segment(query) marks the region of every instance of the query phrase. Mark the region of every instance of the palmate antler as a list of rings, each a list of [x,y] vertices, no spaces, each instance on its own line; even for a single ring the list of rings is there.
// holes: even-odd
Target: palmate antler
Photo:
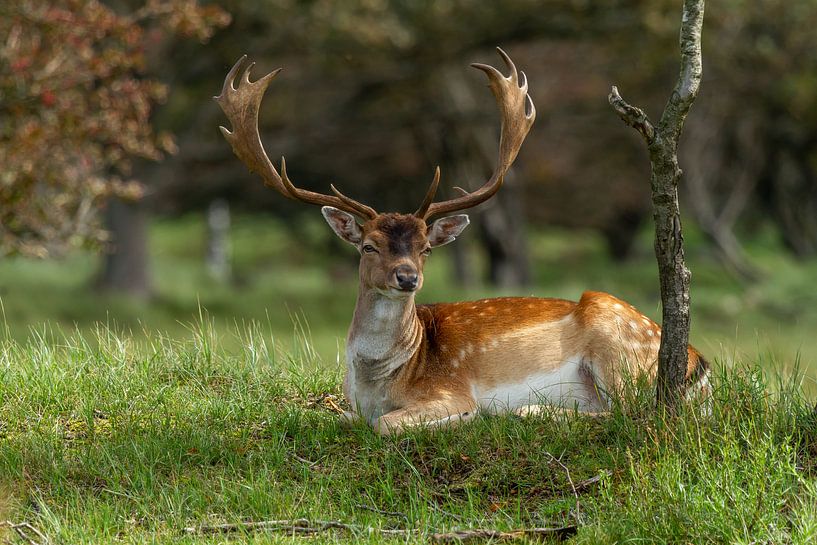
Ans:
[[[232,68],[226,76],[221,94],[215,98],[232,125],[232,132],[221,125],[220,129],[235,153],[250,170],[260,175],[266,184],[288,198],[312,204],[332,206],[365,219],[373,219],[378,213],[372,208],[342,194],[332,184],[330,187],[334,195],[326,195],[295,187],[287,176],[285,159],[281,158],[281,171],[280,175],[273,166],[264,149],[258,130],[258,114],[263,95],[272,79],[280,72],[280,68],[271,72],[254,82],[250,82],[250,72],[255,63],[249,63],[235,88],[236,76],[247,58],[245,54]]]
[[[222,126],[221,130],[236,154],[250,170],[261,175],[266,184],[288,198],[312,204],[333,206],[367,220],[372,219],[378,215],[374,209],[342,194],[331,184],[333,195],[326,195],[298,188],[292,184],[286,173],[286,163],[282,156],[280,174],[276,170],[265,152],[258,130],[258,115],[261,101],[270,82],[282,69],[277,69],[254,82],[250,82],[250,72],[255,63],[247,65],[236,87],[236,77],[246,61],[246,54],[232,68],[225,79],[221,94],[215,98],[231,123],[232,131]],[[528,86],[524,72],[518,73],[515,65],[502,49],[496,48],[510,70],[510,76],[504,77],[495,67],[477,63],[470,65],[486,73],[489,79],[489,86],[497,101],[501,114],[502,122],[497,165],[490,179],[478,189],[470,193],[458,188],[464,195],[438,203],[433,202],[440,180],[439,167],[420,207],[414,214],[422,219],[475,206],[489,199],[499,190],[507,173],[535,119],[535,109],[527,92]]]
[[[478,189],[470,193],[458,188],[464,194],[456,198],[438,203],[433,202],[434,196],[439,185],[440,173],[438,168],[421,206],[415,213],[417,217],[428,219],[433,216],[473,207],[489,199],[500,189],[505,175],[516,157],[519,150],[535,119],[535,108],[527,92],[528,84],[524,72],[518,72],[512,60],[501,48],[496,48],[510,70],[510,77],[505,77],[495,67],[474,62],[471,66],[485,72],[489,80],[489,86],[496,99],[501,113],[502,121],[498,161],[492,176]],[[520,85],[519,74],[522,80]]]

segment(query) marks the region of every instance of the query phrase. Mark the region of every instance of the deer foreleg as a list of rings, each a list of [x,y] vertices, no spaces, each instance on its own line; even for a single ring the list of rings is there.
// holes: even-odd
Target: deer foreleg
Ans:
[[[453,427],[461,423],[472,419],[476,414],[476,406],[472,402],[456,404],[438,403],[420,404],[406,407],[388,413],[375,420],[372,427],[378,434],[383,435],[399,434],[407,429],[420,427],[435,428]]]

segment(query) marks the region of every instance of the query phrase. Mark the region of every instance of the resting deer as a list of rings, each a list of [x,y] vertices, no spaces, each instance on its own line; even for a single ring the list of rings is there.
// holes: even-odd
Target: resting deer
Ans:
[[[471,418],[477,411],[526,413],[542,402],[566,409],[597,413],[608,408],[609,394],[622,388],[624,379],[643,373],[654,377],[661,333],[661,327],[628,304],[606,293],[585,292],[578,302],[545,298],[505,298],[416,306],[414,297],[423,285],[423,268],[433,248],[453,242],[470,222],[465,214],[443,217],[429,224],[430,218],[476,206],[492,197],[500,188],[536,116],[524,72],[518,72],[510,58],[499,50],[511,74],[507,77],[490,65],[472,64],[486,74],[502,115],[498,162],[492,176],[478,189],[442,202],[433,202],[441,178],[438,167],[419,210],[412,214],[380,213],[331,187],[331,196],[297,188],[288,178],[283,157],[279,174],[268,158],[258,132],[258,112],[265,90],[280,69],[250,82],[250,63],[234,87],[245,56],[228,73],[220,96],[215,97],[232,124],[232,130],[220,127],[238,157],[284,197],[322,206],[323,216],[337,235],[360,251],[359,292],[347,342],[344,394],[354,411],[346,419],[364,419],[379,433],[393,433],[412,426],[453,424]],[[691,345],[688,349],[687,385],[700,391],[708,388],[708,364]]]

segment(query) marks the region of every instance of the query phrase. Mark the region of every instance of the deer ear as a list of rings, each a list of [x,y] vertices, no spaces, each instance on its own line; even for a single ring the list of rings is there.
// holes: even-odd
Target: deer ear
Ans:
[[[455,240],[458,235],[469,225],[470,221],[467,215],[463,214],[441,218],[435,221],[431,226],[428,233],[428,239],[431,246],[434,247],[445,245]]]
[[[330,206],[323,206],[321,211],[328,224],[337,235],[343,240],[353,245],[358,245],[362,239],[362,232],[354,217],[350,214]]]

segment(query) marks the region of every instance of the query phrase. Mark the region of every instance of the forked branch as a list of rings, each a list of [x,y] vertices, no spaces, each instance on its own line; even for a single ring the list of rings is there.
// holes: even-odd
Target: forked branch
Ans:
[[[614,86],[608,98],[611,105],[621,119],[641,133],[647,144],[650,153],[652,198],[655,223],[655,251],[658,264],[662,304],[662,323],[663,333],[659,350],[656,394],[659,407],[673,409],[682,398],[688,361],[689,315],[689,290],[690,274],[685,262],[678,197],[678,186],[682,173],[678,163],[677,148],[686,117],[697,95],[702,75],[701,38],[705,0],[684,0],[680,33],[681,67],[679,76],[657,126],[653,125],[642,110],[625,103]]]
[[[655,129],[647,115],[642,109],[630,105],[621,97],[616,86],[613,86],[611,92],[608,96],[608,101],[618,115],[626,124],[635,129],[643,136],[648,146],[653,142],[655,135]]]

